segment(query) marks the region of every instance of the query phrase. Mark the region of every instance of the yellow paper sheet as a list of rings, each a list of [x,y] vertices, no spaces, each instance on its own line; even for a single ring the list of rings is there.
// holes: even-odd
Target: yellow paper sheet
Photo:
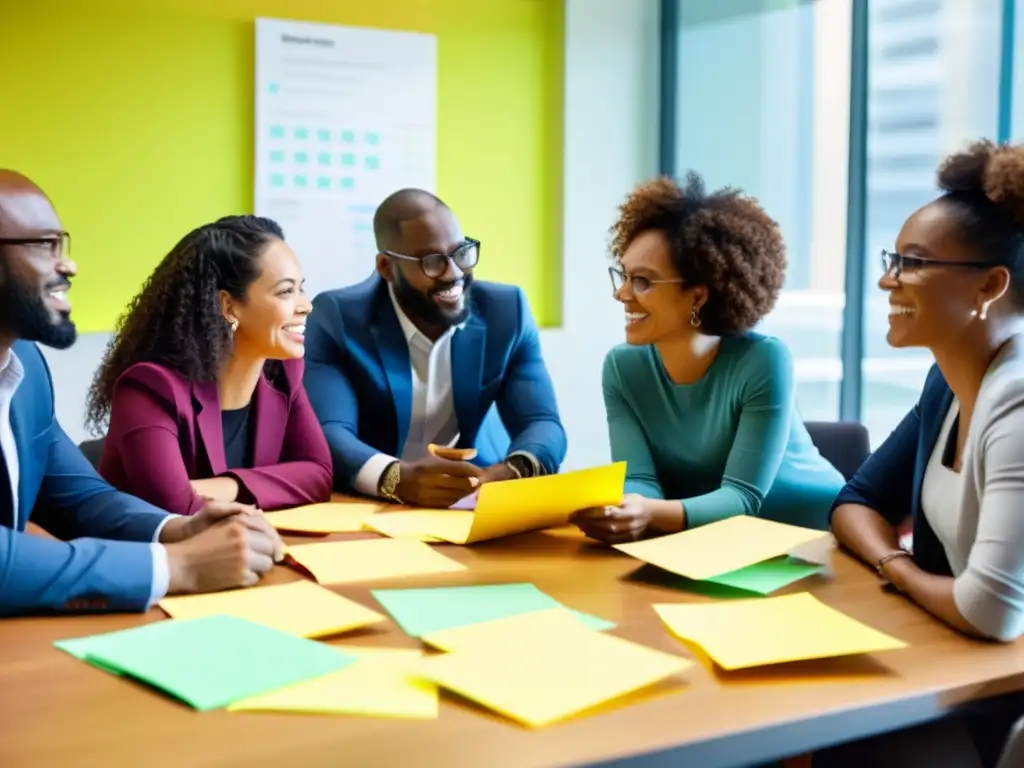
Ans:
[[[278,531],[327,534],[331,533],[358,532],[363,530],[363,522],[381,508],[380,504],[366,503],[321,503],[292,508],[264,514],[268,520]]]
[[[167,597],[157,604],[174,619],[187,619],[219,614],[227,614],[304,637],[319,637],[343,632],[384,621],[386,616],[309,581],[299,581],[287,584],[256,587],[209,594]]]
[[[803,660],[826,658],[904,648],[906,643],[863,624],[822,603],[808,592],[785,596],[691,604],[657,604],[653,606],[672,633],[701,647],[713,661],[726,671]]]
[[[449,652],[474,647],[521,647],[525,644],[539,644],[549,648],[553,646],[567,648],[571,647],[575,633],[580,632],[588,633],[596,631],[587,626],[568,608],[551,608],[437,631],[421,636],[421,641],[436,649]]]
[[[359,657],[356,662],[340,671],[236,702],[226,707],[230,711],[295,712],[313,714],[327,714],[424,719],[436,719],[438,715],[438,692],[435,684],[414,676],[412,669],[423,653],[416,650],[364,648],[345,647],[344,651]]]
[[[657,538],[614,546],[619,550],[633,557],[690,579],[703,580],[785,554],[797,546],[828,536],[827,532],[809,529],[749,516],[737,516],[690,530]]]
[[[420,676],[530,727],[541,727],[592,708],[648,686],[692,666],[691,661],[583,627],[562,610],[531,613],[531,628],[539,632],[537,636],[521,635],[512,631],[492,635],[485,641],[468,643],[451,652],[423,659],[416,668]],[[511,628],[521,616],[503,620]]]
[[[414,540],[429,541],[463,542],[468,535],[472,524],[473,512],[450,510],[414,509],[394,512],[385,512],[365,520],[363,526],[365,530],[370,530],[394,538],[409,538]]]
[[[383,521],[375,517],[367,522],[367,526],[386,535],[392,535],[389,529],[406,536],[414,533],[435,537],[455,544],[467,544],[537,530],[565,525],[573,511],[587,507],[616,504],[621,501],[625,479],[626,462],[617,463],[574,472],[484,484],[480,489],[475,510],[471,512],[452,510],[423,510],[389,513],[402,518]]]
[[[465,570],[466,566],[440,554],[423,542],[407,539],[367,539],[363,540],[317,543],[293,546],[288,549],[289,556],[312,574],[320,584],[332,584],[389,579],[409,576],[453,572]]]

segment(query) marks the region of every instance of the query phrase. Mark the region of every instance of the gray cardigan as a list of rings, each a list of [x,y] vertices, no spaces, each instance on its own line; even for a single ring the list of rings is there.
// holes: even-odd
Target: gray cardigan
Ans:
[[[1024,635],[1024,336],[1017,336],[1005,345],[985,375],[976,402],[962,457],[963,484],[957,537],[950,543],[966,566],[960,573],[954,572],[954,599],[959,612],[983,634],[1006,642]]]

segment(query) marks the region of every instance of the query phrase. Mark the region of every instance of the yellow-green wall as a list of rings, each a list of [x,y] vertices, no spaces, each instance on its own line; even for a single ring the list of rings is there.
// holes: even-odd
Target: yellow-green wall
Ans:
[[[519,284],[526,290],[539,324],[560,324],[563,0],[97,0],[0,1],[0,166],[19,170],[36,180],[51,196],[71,235],[80,273],[72,293],[74,316],[81,332],[110,330],[123,307],[163,255],[191,228],[228,213],[251,211],[253,180],[253,111],[254,17],[263,16],[434,33],[438,38],[438,192],[460,216],[464,230],[485,243],[477,277]],[[373,254],[354,254],[371,268]]]

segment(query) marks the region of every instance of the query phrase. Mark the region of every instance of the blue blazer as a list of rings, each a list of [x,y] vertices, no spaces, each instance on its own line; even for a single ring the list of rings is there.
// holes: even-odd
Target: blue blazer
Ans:
[[[51,376],[42,354],[34,344],[18,341],[13,348],[25,371],[11,404],[11,423],[17,449],[19,471],[17,529],[12,528],[12,508],[0,508],[0,615],[82,608],[119,611],[144,611],[151,597],[153,570],[151,546],[137,542],[151,542],[166,513],[112,488],[98,474],[56,421]],[[63,542],[23,532],[29,519]]]
[[[399,456],[410,428],[412,401],[412,374],[408,347],[385,282],[376,273],[362,283],[317,295],[306,329],[306,364],[304,385],[331,448],[336,489],[350,490],[361,466],[378,452]],[[501,461],[513,450],[529,451],[551,473],[556,472],[566,452],[566,437],[558,413],[554,390],[542,357],[539,335],[524,295],[517,287],[478,281],[470,289],[470,317],[452,339],[452,379],[454,407],[460,431],[459,447],[475,447],[479,453],[474,461],[484,467]]]
[[[926,468],[954,396],[936,364],[929,372],[919,401],[878,449],[868,458],[850,481],[846,484],[833,504],[830,513],[842,504],[860,504],[876,510],[893,526],[900,524],[909,513],[912,517],[913,533],[913,560],[925,571],[938,575],[953,576],[942,546],[925,517],[921,505],[921,490]]]

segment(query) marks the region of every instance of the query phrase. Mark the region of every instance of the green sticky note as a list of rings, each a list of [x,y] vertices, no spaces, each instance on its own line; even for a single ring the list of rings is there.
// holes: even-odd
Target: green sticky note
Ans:
[[[91,643],[94,643],[97,637],[101,638],[105,635],[100,636],[69,639],[56,641],[52,644],[58,649],[81,661],[87,662],[116,676],[122,675],[117,669],[107,667],[95,662],[91,662],[88,658],[88,653]]]
[[[354,142],[356,138],[356,133],[352,130],[343,130],[341,133],[341,137],[342,141],[349,143]]]
[[[270,129],[270,134],[272,138],[285,138],[285,128],[282,126],[272,126]]]
[[[367,156],[364,161],[365,167],[369,169],[374,170],[378,169],[380,166],[379,158],[375,156]]]
[[[408,635],[418,637],[437,631],[532,612],[565,607],[530,583],[508,584],[455,587],[371,590],[373,595]],[[600,631],[614,628],[614,623],[576,611],[571,611],[588,627]]]
[[[178,698],[200,711],[220,708],[238,700],[333,672],[355,662],[355,657],[337,648],[228,615],[215,615],[194,619],[169,620],[117,632],[64,642],[62,649],[74,655],[84,653],[88,662],[139,680]]]
[[[329,166],[331,162],[332,157],[329,152],[321,152],[317,154],[317,161],[320,165]]]
[[[341,155],[341,161],[342,165],[348,167],[356,165],[356,155],[349,153],[345,153]]]
[[[330,141],[331,137],[331,132],[327,129],[318,129],[317,136],[320,141]]]
[[[783,556],[755,564],[707,579],[707,581],[724,586],[764,595],[767,595],[792,583],[823,571],[823,566]]]
[[[340,185],[342,189],[352,189],[354,186],[354,179],[351,177],[342,177],[340,180]]]

